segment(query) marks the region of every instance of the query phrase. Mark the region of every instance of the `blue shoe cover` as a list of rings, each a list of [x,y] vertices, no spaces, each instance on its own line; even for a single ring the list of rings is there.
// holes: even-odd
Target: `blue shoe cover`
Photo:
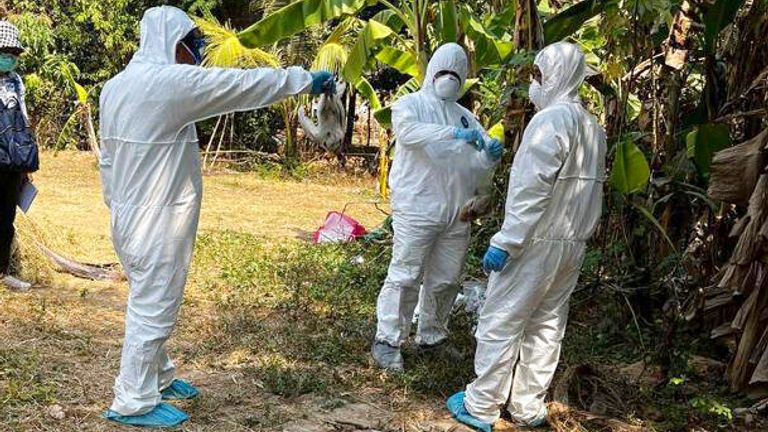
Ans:
[[[106,411],[102,416],[106,419],[118,423],[131,426],[152,427],[160,428],[167,427],[174,427],[179,425],[189,419],[188,415],[179,409],[167,403],[161,403],[152,410],[146,414],[131,416],[125,416],[111,410]]]
[[[482,432],[492,432],[492,425],[484,422],[472,416],[465,408],[464,403],[465,394],[463,391],[453,395],[447,400],[446,405],[449,411],[457,421]]]
[[[174,379],[168,387],[161,391],[162,400],[182,400],[193,399],[199,395],[199,390],[186,380]]]

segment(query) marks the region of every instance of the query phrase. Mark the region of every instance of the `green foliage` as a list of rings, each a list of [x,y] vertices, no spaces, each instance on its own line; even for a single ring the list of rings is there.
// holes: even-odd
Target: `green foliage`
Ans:
[[[631,135],[626,137],[617,143],[614,163],[610,177],[610,183],[616,190],[626,195],[642,190],[648,183],[650,176],[650,168],[644,155],[634,142],[634,138]]]
[[[437,26],[442,42],[457,42],[460,29],[459,30],[458,13],[455,0],[441,0],[439,3],[439,16],[437,22]]]
[[[707,52],[713,52],[716,40],[721,31],[733,21],[738,11],[744,3],[744,0],[716,0],[714,4],[707,8],[703,22],[704,26],[704,47]]]
[[[396,69],[401,73],[415,77],[419,76],[420,72],[420,66],[416,57],[414,57],[412,53],[388,46],[385,46],[375,55],[376,59],[382,63]]]
[[[218,359],[236,351],[254,360],[253,372],[267,391],[286,397],[293,397],[308,393],[327,395],[373,383],[391,388],[442,396],[466,383],[472,376],[471,354],[473,347],[470,317],[458,313],[450,324],[455,343],[466,353],[466,359],[460,363],[438,356],[419,356],[408,348],[404,353],[409,369],[403,376],[382,378],[377,369],[370,367],[369,352],[375,329],[375,304],[382,282],[385,278],[391,254],[390,231],[385,225],[380,239],[346,244],[314,245],[296,242],[268,245],[251,235],[228,231],[202,234],[199,239],[191,277],[205,292],[201,294],[215,305],[214,343],[190,353],[191,358],[198,359],[209,355]]]
[[[10,409],[17,405],[33,403],[46,405],[55,401],[56,389],[52,383],[46,381],[45,376],[40,372],[38,356],[12,348],[2,347],[0,351],[0,381],[4,385],[0,394],[0,414],[0,421],[4,420],[5,415],[9,414]]]
[[[361,77],[367,64],[373,50],[382,42],[394,34],[393,30],[386,26],[374,20],[369,20],[368,22],[358,35],[347,62],[342,71],[342,76],[349,82],[354,82]]]
[[[358,81],[356,85],[357,90],[365,99],[369,101],[370,108],[375,111],[381,109],[381,104],[375,90],[367,79],[361,77]]]
[[[580,28],[588,21],[604,11],[609,7],[616,6],[619,0],[585,0],[574,5],[562,11],[556,15],[546,20],[543,26],[545,40],[548,44],[564,39],[572,34]]]
[[[365,6],[367,0],[301,0],[292,3],[270,14],[246,29],[238,35],[244,45],[252,48],[274,44],[281,40],[295,35],[312,26],[322,24],[331,19],[346,15],[353,15]]]
[[[715,400],[705,397],[697,397],[691,400],[690,406],[702,413],[712,415],[729,423],[733,421],[733,414],[730,408]]]
[[[237,33],[227,24],[223,24],[209,12],[202,17],[195,18],[195,23],[207,39],[203,64],[210,67],[251,68],[266,66],[277,67],[279,62],[277,56],[273,53],[262,50],[256,47],[245,47],[238,38]]]
[[[512,55],[514,47],[514,43],[510,41],[500,39],[489,33],[487,29],[472,15],[472,10],[467,7],[460,8],[460,19],[463,29],[475,44],[475,54],[478,67],[489,67],[502,64]]]
[[[723,124],[710,124],[699,125],[691,132],[686,136],[687,153],[689,157],[693,159],[699,172],[704,178],[708,178],[712,159],[715,153],[730,146],[731,145],[730,132],[729,127]]]

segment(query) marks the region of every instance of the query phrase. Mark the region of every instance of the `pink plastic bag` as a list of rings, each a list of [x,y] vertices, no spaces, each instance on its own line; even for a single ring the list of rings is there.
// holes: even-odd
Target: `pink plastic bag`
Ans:
[[[313,238],[314,243],[348,242],[364,235],[367,233],[366,229],[358,222],[352,218],[339,212],[332,211],[328,213],[325,223],[314,233]]]

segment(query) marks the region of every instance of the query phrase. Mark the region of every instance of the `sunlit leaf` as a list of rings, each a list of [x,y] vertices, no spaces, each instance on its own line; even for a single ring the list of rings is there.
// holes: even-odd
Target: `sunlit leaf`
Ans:
[[[627,98],[627,107],[626,105],[627,110],[626,114],[629,121],[635,120],[639,116],[642,107],[642,103],[638,96],[634,93],[630,93]]]
[[[353,15],[360,11],[366,4],[366,0],[298,0],[270,14],[238,34],[240,41],[247,47],[251,48],[273,44],[281,40],[299,33],[312,26],[322,24],[332,19],[347,15]]]
[[[465,82],[462,88],[459,93],[459,98],[463,97],[466,93],[467,92],[471,90],[474,86],[478,84],[480,80],[477,78],[470,78],[465,81]]]
[[[381,109],[381,104],[379,100],[375,90],[371,84],[365,78],[361,77],[357,82],[355,86],[360,95],[361,95],[369,102],[370,108],[374,111]]]
[[[72,71],[68,64],[63,64],[61,67],[61,72],[66,78],[72,87],[77,97],[79,104],[83,105],[87,104],[88,94],[84,87],[77,83],[75,79]]]
[[[395,33],[388,27],[374,20],[369,20],[358,36],[354,46],[343,69],[341,74],[347,82],[356,82],[361,76],[374,50],[382,40],[387,39]]]
[[[397,70],[401,73],[415,77],[419,77],[420,73],[420,68],[417,58],[412,53],[400,50],[392,47],[386,46],[376,54],[376,59],[385,64]]]
[[[235,31],[227,25],[223,25],[211,14],[206,14],[205,17],[194,17],[196,24],[207,40],[204,56],[203,65],[214,67],[228,67],[251,68],[263,66],[278,66],[279,62],[275,55],[257,48],[248,48],[242,44]]]
[[[616,145],[616,153],[611,174],[609,179],[612,186],[618,191],[625,195],[642,190],[647,185],[650,178],[650,168],[646,159],[642,152],[635,144],[632,137],[628,136]]]
[[[321,46],[313,62],[312,67],[313,70],[326,70],[338,75],[348,60],[348,49],[339,43],[333,42],[329,43],[326,43]]]
[[[515,46],[513,42],[498,39],[485,30],[482,24],[473,17],[468,9],[462,8],[460,14],[461,24],[468,37],[473,41],[475,48],[475,61],[480,68],[503,64],[511,55]]]
[[[459,31],[458,14],[455,2],[454,0],[442,0],[439,4],[439,12],[437,26],[439,30],[443,43],[450,42],[457,42]]]
[[[394,32],[398,32],[402,29],[405,24],[397,13],[389,9],[386,9],[381,11],[372,17],[371,20],[381,23],[391,28]]]

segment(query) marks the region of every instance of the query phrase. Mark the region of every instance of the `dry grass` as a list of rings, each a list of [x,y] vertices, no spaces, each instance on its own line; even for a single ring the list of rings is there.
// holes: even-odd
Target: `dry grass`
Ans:
[[[23,257],[23,274],[38,280],[38,284],[29,294],[0,290],[0,396],[0,430],[94,431],[121,430],[98,417],[111,400],[111,388],[119,359],[127,284],[91,282],[56,273],[34,251],[33,240],[39,238],[60,253],[88,262],[116,262],[109,235],[108,212],[102,201],[97,170],[90,154],[62,152],[43,154],[43,168],[33,179],[41,191],[28,219],[22,217],[18,224]],[[324,402],[325,398],[286,399],[262,390],[264,384],[255,379],[235,350],[223,358],[195,355],[216,341],[200,338],[217,338],[218,305],[211,299],[206,286],[208,269],[200,269],[192,279],[182,313],[182,322],[172,341],[181,374],[194,380],[203,388],[206,397],[183,405],[194,417],[184,430],[209,431],[269,430],[298,418]],[[342,177],[324,183],[266,178],[251,174],[231,173],[207,176],[200,232],[206,235],[226,230],[243,233],[265,244],[265,250],[290,243],[300,232],[313,230],[322,223],[327,211],[341,209],[349,203],[369,202],[375,198],[373,180]],[[370,204],[353,204],[347,211],[367,226],[376,227],[384,216]],[[274,385],[293,385],[291,369],[299,363],[286,360]],[[56,419],[59,406],[63,411],[64,419]]]
[[[200,236],[179,322],[169,346],[182,376],[192,380],[204,391],[200,399],[179,405],[193,417],[182,429],[189,431],[414,431],[469,431],[449,419],[442,402],[472,378],[472,324],[466,315],[458,314],[451,321],[453,343],[466,354],[463,362],[416,356],[408,346],[404,352],[408,372],[399,376],[383,375],[369,363],[368,350],[374,327],[375,298],[385,274],[391,248],[379,244],[338,247],[306,247],[295,237],[320,225],[328,210],[341,210],[348,204],[375,200],[374,179],[324,174],[310,170],[303,181],[281,179],[273,174],[218,173],[206,177]],[[84,261],[103,263],[116,261],[109,236],[108,212],[102,202],[98,175],[90,153],[43,154],[43,170],[34,177],[41,192],[29,218],[18,221],[24,275],[39,282],[30,293],[14,293],[0,288],[0,431],[94,431],[125,430],[99,418],[111,400],[113,379],[118,367],[127,285],[122,283],[91,282],[55,272],[35,250],[34,241],[39,238],[59,253]],[[595,338],[572,331],[564,349],[564,365],[594,346]],[[384,218],[372,204],[354,204],[347,212],[372,229]],[[589,430],[582,415],[555,411],[552,423],[560,430]]]

